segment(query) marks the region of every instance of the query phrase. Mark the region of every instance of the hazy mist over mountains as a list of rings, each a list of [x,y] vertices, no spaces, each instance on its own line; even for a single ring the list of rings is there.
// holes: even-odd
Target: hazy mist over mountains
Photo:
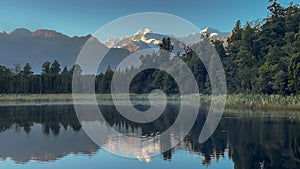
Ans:
[[[85,43],[92,35],[88,35],[80,37],[77,36],[70,37],[61,33],[51,30],[40,29],[32,32],[24,28],[20,28],[8,33],[4,32],[0,32],[0,53],[1,64],[12,68],[14,64],[19,64],[23,65],[28,62],[32,65],[33,69],[36,73],[40,72],[42,64],[46,61],[51,61],[58,60],[62,68],[65,66],[70,67],[74,64],[79,53]],[[176,38],[171,35],[164,35],[152,32],[149,28],[142,30],[140,30],[135,34],[131,36],[125,36],[119,39],[117,38],[112,38],[103,43],[108,47],[112,48],[101,65],[99,70],[101,71],[105,70],[109,65],[114,68],[127,56],[131,53],[141,49],[152,48],[159,48],[160,41],[165,37],[170,37],[174,47],[174,53],[182,52],[185,46],[195,43],[199,41],[202,33],[209,33],[212,38],[222,38],[227,37],[230,33],[224,33],[212,28],[207,28],[198,33],[194,33],[180,38]]]

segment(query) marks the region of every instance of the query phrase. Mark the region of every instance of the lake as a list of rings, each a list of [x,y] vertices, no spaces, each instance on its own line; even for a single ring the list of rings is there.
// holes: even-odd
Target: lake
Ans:
[[[295,169],[300,167],[300,119],[296,112],[271,112],[229,111],[224,113],[220,123],[213,135],[203,144],[198,143],[198,138],[207,115],[207,110],[203,108],[199,113],[194,126],[188,135],[176,146],[172,149],[159,155],[146,158],[125,158],[110,153],[104,149],[111,145],[114,139],[104,139],[100,146],[96,144],[87,136],[78,120],[72,105],[41,105],[35,106],[31,105],[23,106],[0,106],[0,169],[30,169],[34,168],[43,169],[94,169],[98,168],[105,169],[122,169],[126,168],[135,169],[147,168],[152,169],[178,169],[199,169],[203,168],[216,169],[269,169]],[[164,113],[156,120],[148,124],[141,124],[132,122],[126,119],[117,112],[114,106],[103,104],[100,108],[105,118],[115,130],[133,137],[150,137],[166,130],[176,118],[179,105],[168,105]],[[124,152],[134,149],[134,145],[122,148]],[[137,105],[137,109],[147,109],[147,106]],[[89,123],[97,123],[96,120]]]

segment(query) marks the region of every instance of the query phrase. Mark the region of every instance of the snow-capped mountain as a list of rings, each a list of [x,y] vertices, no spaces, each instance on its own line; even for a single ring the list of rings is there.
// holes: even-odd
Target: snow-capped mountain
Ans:
[[[112,38],[108,39],[105,43],[109,48],[125,48],[132,52],[143,49],[152,48],[159,48],[159,45],[161,41],[164,37],[168,37],[170,36],[154,33],[153,33],[151,29],[147,28],[146,29],[140,30],[136,32],[133,36],[125,36],[120,39],[116,38]],[[174,51],[178,52],[179,51],[184,48],[184,45],[180,40],[173,37],[170,37],[172,42],[174,46]]]
[[[226,38],[231,34],[228,32],[222,32],[216,29],[209,27],[206,28],[202,30],[198,33],[194,33],[187,35],[184,37],[180,38],[181,41],[188,45],[193,44],[200,41],[201,35],[205,35],[212,39],[221,39]]]
[[[216,29],[209,27],[208,27],[204,29],[199,33],[204,34],[209,34],[210,36],[210,38],[225,38],[229,36],[231,34],[228,32],[222,32]]]
[[[124,36],[120,39],[116,38],[112,38],[108,39],[105,43],[108,47],[112,48],[113,47],[121,47],[124,45],[125,45],[131,41],[139,42],[143,42],[149,44],[159,44],[160,41],[156,39],[160,39],[164,37],[163,35],[155,34],[153,34],[151,30],[149,28],[145,28],[147,29],[137,31],[133,36]]]
[[[229,36],[229,33],[223,32],[221,32],[221,31],[208,27],[197,33],[193,33],[180,38],[177,38],[173,36],[168,35],[164,35],[156,33],[153,33],[151,29],[147,28],[142,30],[137,31],[134,35],[130,36],[125,36],[119,39],[117,38],[112,38],[108,39],[105,43],[109,48],[125,48],[132,52],[142,49],[151,48],[159,48],[159,45],[161,41],[164,37],[170,37],[172,42],[174,46],[174,51],[175,53],[180,52],[182,52],[186,45],[191,45],[195,43],[200,41],[201,36],[204,35],[208,36],[213,39],[218,38],[225,38]]]

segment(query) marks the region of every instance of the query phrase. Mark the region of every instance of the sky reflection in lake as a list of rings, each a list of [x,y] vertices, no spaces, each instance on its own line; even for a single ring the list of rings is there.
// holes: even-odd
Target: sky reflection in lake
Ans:
[[[23,169],[42,168],[76,168],[178,168],[260,168],[287,168],[291,169],[299,167],[300,161],[300,130],[299,117],[296,115],[293,116],[289,113],[269,113],[262,115],[262,113],[225,113],[217,129],[212,137],[203,144],[197,142],[201,127],[206,119],[205,110],[201,110],[194,126],[189,135],[185,137],[184,141],[172,149],[157,156],[146,158],[142,158],[138,157],[134,159],[121,157],[109,153],[90,140],[81,127],[76,117],[76,115],[71,105],[67,106],[18,106],[0,107],[0,156],[2,160],[0,162],[0,167],[12,169],[17,168]],[[179,108],[174,105],[169,105],[166,110],[165,114],[160,117],[157,122],[149,124],[142,124],[132,123],[115,112],[114,106],[105,106],[101,107],[106,113],[103,115],[110,121],[110,125],[118,131],[133,137],[149,137],[166,129],[176,117],[176,110]],[[109,139],[103,141],[103,146],[109,146],[114,139]],[[158,143],[157,147],[149,147],[149,149],[155,148],[159,150],[161,145]],[[125,147],[123,150],[135,148],[133,144],[132,147]]]

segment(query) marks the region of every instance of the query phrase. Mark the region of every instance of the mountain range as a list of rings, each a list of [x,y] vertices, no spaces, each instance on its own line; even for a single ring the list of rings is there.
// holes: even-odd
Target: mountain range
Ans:
[[[185,46],[187,45],[191,45],[195,43],[200,41],[201,35],[205,34],[209,35],[209,37],[213,39],[220,38],[224,38],[228,37],[231,33],[223,32],[213,28],[208,27],[197,33],[195,33],[189,34],[183,37],[178,38],[172,35],[164,35],[156,33],[153,33],[151,29],[147,28],[142,30],[137,31],[133,36],[124,36],[120,38],[111,38],[106,41],[104,44],[110,48],[125,48],[132,52],[142,49],[151,48],[159,48],[159,44],[162,39],[169,36],[174,46],[174,51],[175,53],[182,52]]]
[[[0,32],[0,56],[1,64],[12,68],[14,64],[18,64],[25,65],[25,63],[29,63],[32,65],[34,72],[39,73],[41,70],[41,65],[46,61],[51,61],[58,60],[62,67],[65,66],[70,67],[74,64],[79,53],[86,41],[90,39],[98,40],[89,35],[83,36],[77,36],[71,37],[52,30],[40,29],[32,32],[24,28],[20,28],[8,33],[4,32]],[[143,30],[140,30],[135,34],[131,36],[125,36],[119,39],[117,38],[109,38],[104,44],[111,49],[105,57],[103,63],[101,63],[99,71],[103,71],[109,66],[114,68],[127,56],[131,53],[141,49],[152,48],[159,48],[160,41],[165,37],[170,37],[174,47],[174,52],[182,52],[185,46],[200,41],[201,34],[206,33],[210,34],[211,38],[226,38],[230,33],[224,33],[212,28],[207,28],[198,33],[194,33],[180,38],[176,38],[172,36],[154,33],[148,28]]]

